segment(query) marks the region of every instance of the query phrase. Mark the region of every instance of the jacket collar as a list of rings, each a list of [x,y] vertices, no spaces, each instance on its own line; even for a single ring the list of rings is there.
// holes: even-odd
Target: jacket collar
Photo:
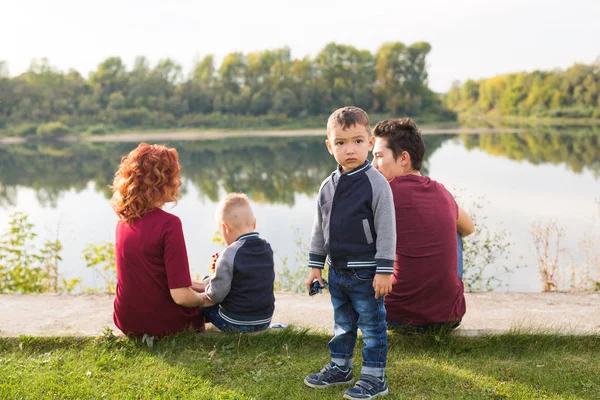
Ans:
[[[341,167],[339,164],[334,174],[338,180],[341,176],[343,176],[352,177],[360,175],[360,174],[365,172],[371,168],[372,167],[368,160],[365,160],[364,164],[350,171],[343,173],[341,171]]]
[[[239,237],[238,237],[236,241],[243,240],[251,239],[252,238],[257,238],[259,237],[259,233],[257,232],[251,232],[242,235]]]

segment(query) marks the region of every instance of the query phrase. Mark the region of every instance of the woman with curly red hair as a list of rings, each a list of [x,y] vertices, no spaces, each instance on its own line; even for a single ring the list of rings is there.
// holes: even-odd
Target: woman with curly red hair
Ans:
[[[165,203],[177,201],[181,184],[179,176],[180,169],[177,150],[160,145],[151,145],[143,143],[122,159],[113,181],[112,206],[119,218],[116,230],[116,241],[115,250],[117,270],[117,282],[113,318],[116,326],[124,333],[139,336],[146,334],[157,336],[172,334],[188,329],[204,330],[204,321],[201,311],[202,297],[191,288],[196,284],[191,279],[181,221],[178,217],[162,210]]]

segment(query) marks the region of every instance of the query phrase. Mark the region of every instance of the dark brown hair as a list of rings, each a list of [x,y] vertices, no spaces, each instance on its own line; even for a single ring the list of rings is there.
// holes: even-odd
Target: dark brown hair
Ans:
[[[358,107],[351,106],[347,106],[338,109],[333,112],[328,119],[327,126],[327,135],[331,132],[333,128],[340,127],[345,130],[358,124],[364,126],[370,136],[370,124],[368,115],[365,111]]]
[[[410,155],[412,168],[418,171],[421,169],[425,151],[425,145],[420,130],[412,119],[408,118],[382,120],[376,124],[373,130],[374,137],[387,138],[387,147],[391,149],[395,160],[404,150]]]

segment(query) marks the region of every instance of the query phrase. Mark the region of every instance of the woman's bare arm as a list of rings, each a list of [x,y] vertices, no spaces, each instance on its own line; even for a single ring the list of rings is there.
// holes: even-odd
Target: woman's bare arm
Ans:
[[[186,307],[209,307],[218,304],[213,301],[204,293],[199,293],[193,290],[192,287],[184,287],[182,288],[170,289],[171,298],[172,297],[176,304]]]

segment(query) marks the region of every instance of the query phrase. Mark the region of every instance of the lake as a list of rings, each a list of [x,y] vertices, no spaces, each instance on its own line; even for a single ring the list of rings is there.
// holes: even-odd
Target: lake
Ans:
[[[458,199],[460,204],[475,215],[486,232],[513,243],[486,268],[484,277],[494,276],[500,280],[495,290],[540,291],[542,287],[532,232],[532,223],[551,220],[566,233],[560,242],[561,287],[568,288],[573,266],[599,281],[600,237],[600,127],[568,127],[564,128],[538,128],[518,133],[425,135],[426,155],[423,173],[444,184]],[[206,275],[212,256],[222,246],[212,241],[217,229],[214,214],[218,199],[230,191],[246,192],[252,201],[257,219],[257,229],[271,244],[275,252],[278,271],[288,268],[292,272],[304,267],[305,249],[309,241],[317,194],[321,182],[335,167],[335,162],[326,150],[323,137],[242,137],[212,140],[184,141],[160,141],[178,149],[182,166],[182,197],[177,205],[168,205],[166,209],[182,218],[192,274]],[[116,219],[110,205],[110,184],[121,157],[136,147],[138,143],[46,143],[42,144],[0,144],[0,231],[6,231],[10,214],[20,210],[28,214],[41,240],[58,238],[64,246],[59,269],[65,278],[81,277],[86,287],[102,286],[100,278],[84,265],[83,250],[87,245],[113,241]],[[503,267],[522,266],[511,274],[503,274]],[[580,243],[586,240],[593,245],[582,248]]]

